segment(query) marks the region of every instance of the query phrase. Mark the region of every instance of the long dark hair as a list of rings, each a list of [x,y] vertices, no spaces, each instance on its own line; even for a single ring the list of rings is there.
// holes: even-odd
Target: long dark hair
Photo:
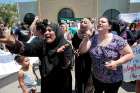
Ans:
[[[120,29],[119,22],[116,20],[112,20],[112,25],[111,29],[112,31],[116,31],[119,36],[121,34]]]

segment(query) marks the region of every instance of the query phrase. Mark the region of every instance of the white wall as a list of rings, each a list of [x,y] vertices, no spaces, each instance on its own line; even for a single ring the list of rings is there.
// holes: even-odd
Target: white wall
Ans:
[[[19,20],[22,21],[23,21],[23,18],[26,13],[32,13],[36,15],[37,15],[38,12],[37,1],[33,1],[35,2],[20,2],[16,5],[19,5],[17,6],[19,15]]]
[[[97,0],[39,0],[39,16],[42,18],[47,18],[51,21],[53,21],[57,22],[57,16],[59,15],[57,15],[60,10],[64,8],[68,8],[72,9],[75,15],[75,17],[90,17],[97,16]]]
[[[53,21],[57,22],[57,15],[59,11],[63,8],[68,8],[72,9],[75,15],[75,17],[96,17],[96,16],[98,17],[102,15],[106,10],[111,9],[115,9],[119,11],[121,13],[127,13],[129,9],[129,0],[39,0],[38,6],[39,10],[39,16],[42,18],[47,18],[51,21]]]

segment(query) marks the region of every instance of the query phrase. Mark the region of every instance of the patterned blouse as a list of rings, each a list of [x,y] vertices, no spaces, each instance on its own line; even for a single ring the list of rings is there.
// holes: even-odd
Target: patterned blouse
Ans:
[[[127,42],[122,38],[120,36],[114,35],[113,36],[111,43],[104,47],[102,46],[100,46],[96,43],[98,43],[98,39],[97,41],[99,35],[98,34],[91,38],[91,40],[92,44],[90,50],[89,50],[91,58],[92,58],[93,69],[93,73],[94,77],[102,82],[107,83],[115,83],[120,81],[123,80],[122,67],[121,65],[117,67],[117,70],[111,70],[105,67],[105,63],[110,61],[113,60],[118,60],[120,57],[121,56],[120,51],[122,49],[127,45]]]

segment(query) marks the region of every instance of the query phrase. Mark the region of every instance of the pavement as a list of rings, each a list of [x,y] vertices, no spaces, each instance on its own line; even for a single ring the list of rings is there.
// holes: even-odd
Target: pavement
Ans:
[[[17,72],[9,75],[0,76],[0,93],[22,93],[21,88],[20,90],[19,85],[17,79]],[[135,90],[135,83],[133,82],[129,83],[123,83],[121,88],[120,88],[118,93],[136,93]],[[40,93],[40,85],[37,85],[37,93]],[[37,70],[36,69],[37,75],[37,77],[38,75],[40,80],[40,78],[39,71]],[[74,88],[75,81],[73,78],[73,90]],[[73,76],[74,78],[74,73]]]
[[[20,87],[19,86],[18,79],[17,75],[18,77],[18,73],[17,72],[7,75],[0,76],[0,93],[22,93],[22,91]],[[37,85],[37,93],[40,93],[40,85]],[[40,72],[38,70],[35,72]],[[36,74],[39,76],[39,73]]]

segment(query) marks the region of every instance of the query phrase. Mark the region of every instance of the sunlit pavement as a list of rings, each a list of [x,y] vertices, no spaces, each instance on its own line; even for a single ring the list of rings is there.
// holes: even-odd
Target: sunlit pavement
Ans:
[[[17,73],[15,73],[8,75],[0,76],[0,93],[22,93],[21,88],[20,89],[19,84],[17,80]],[[37,93],[40,93],[40,85],[37,85]],[[39,74],[38,71],[39,73],[38,69],[37,72],[36,70],[37,74]]]
[[[22,93],[21,88],[20,90],[19,85],[17,79],[17,73],[15,73],[8,75],[0,76],[0,93]],[[118,93],[137,93],[133,91],[135,91],[135,84],[133,83],[123,83],[122,88],[120,88]],[[38,85],[37,88],[37,93],[40,93],[40,85]],[[37,72],[37,77],[38,75],[40,79],[39,72],[37,69],[36,74]],[[73,80],[73,87],[74,89],[74,84],[75,80]]]

